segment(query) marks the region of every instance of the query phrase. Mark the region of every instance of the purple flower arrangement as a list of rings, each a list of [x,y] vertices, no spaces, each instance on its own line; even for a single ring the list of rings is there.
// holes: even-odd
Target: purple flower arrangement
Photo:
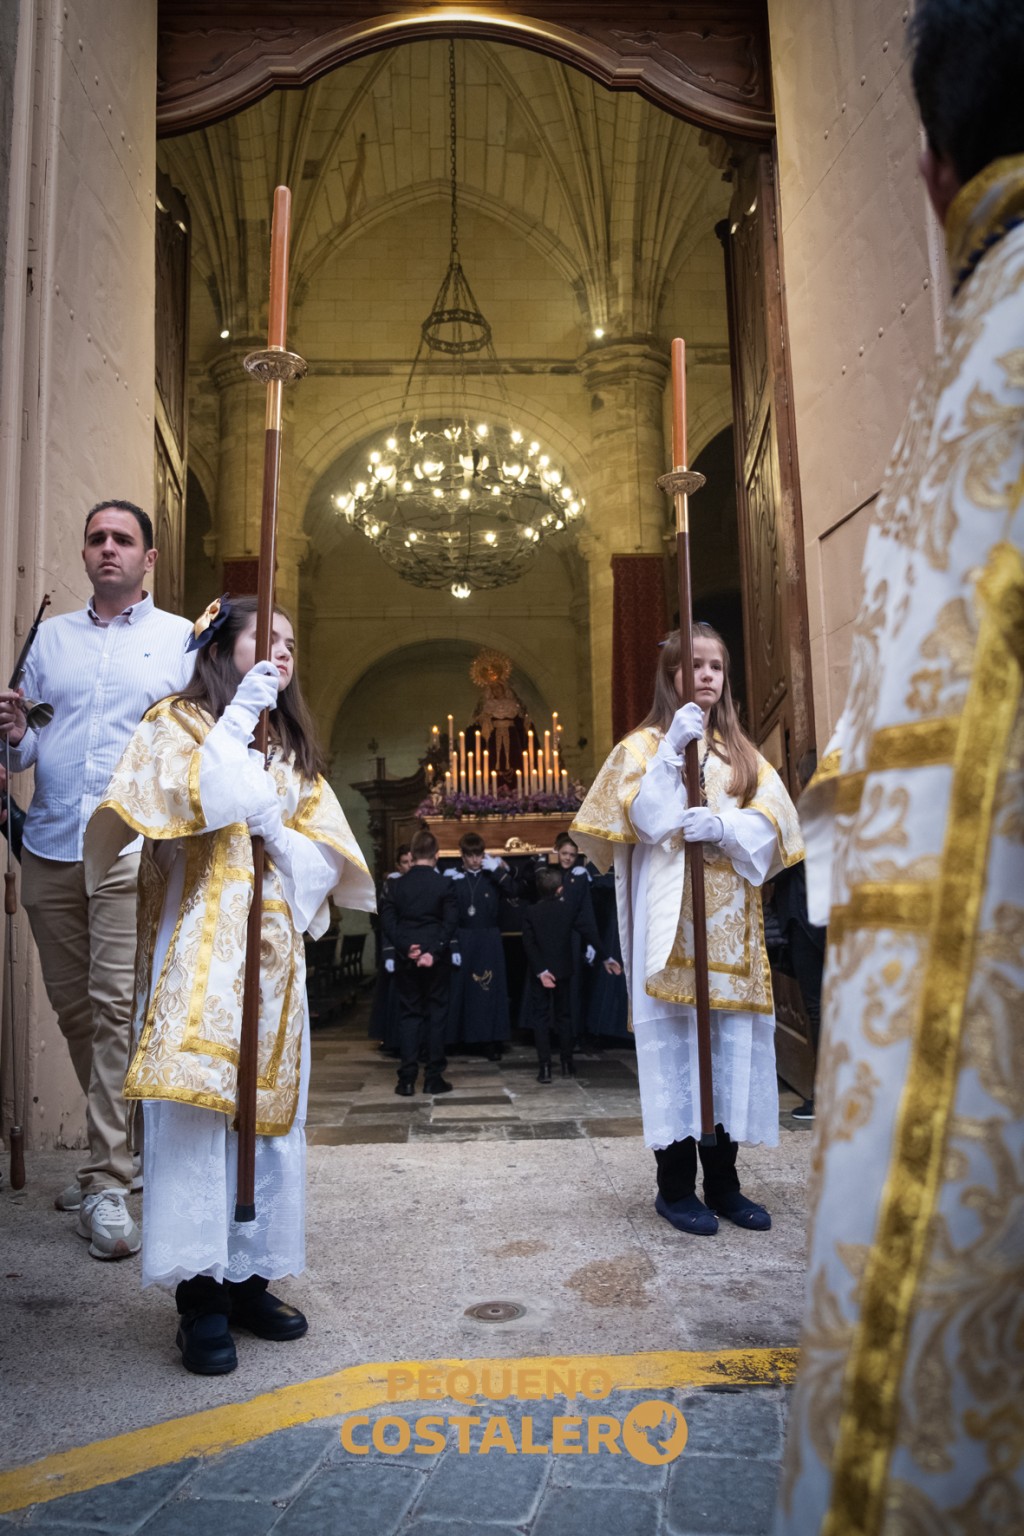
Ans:
[[[582,803],[577,795],[548,792],[540,792],[525,796],[499,792],[498,795],[478,795],[459,793],[443,798],[438,805],[428,798],[419,805],[415,814],[422,818],[439,816],[446,819],[478,818],[489,816],[512,817],[531,814],[573,814]]]

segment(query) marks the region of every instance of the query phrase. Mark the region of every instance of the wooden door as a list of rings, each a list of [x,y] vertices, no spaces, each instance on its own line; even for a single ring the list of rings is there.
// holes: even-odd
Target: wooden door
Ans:
[[[740,166],[730,217],[719,229],[725,253],[733,384],[735,460],[746,665],[746,725],[763,755],[777,768],[794,798],[799,795],[800,773],[815,745],[804,569],[804,547],[786,327],[784,283],[779,238],[775,167],[772,149],[750,150]],[[793,979],[774,975],[777,1018],[777,1051],[780,1075],[803,1094],[813,1092],[814,1060],[808,1021]]]
[[[156,209],[155,418],[155,480],[153,517],[155,540],[159,555],[154,575],[154,595],[157,606],[176,613],[184,612],[184,529],[187,458],[189,264],[189,220],[186,202],[163,173],[157,172],[158,194]]]

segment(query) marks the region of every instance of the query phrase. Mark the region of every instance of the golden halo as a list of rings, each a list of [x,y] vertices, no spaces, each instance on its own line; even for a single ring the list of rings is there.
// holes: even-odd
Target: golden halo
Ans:
[[[469,675],[471,680],[477,688],[482,689],[499,682],[503,684],[507,683],[513,670],[510,658],[495,649],[482,648],[470,664]]]

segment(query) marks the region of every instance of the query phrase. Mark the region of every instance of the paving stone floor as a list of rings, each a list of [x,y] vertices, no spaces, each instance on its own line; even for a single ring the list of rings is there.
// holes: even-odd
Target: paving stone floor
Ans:
[[[642,1135],[635,1051],[630,1041],[607,1037],[587,1041],[575,1054],[576,1078],[562,1079],[556,1062],[551,1086],[536,1083],[537,1062],[529,1036],[518,1033],[499,1062],[487,1061],[478,1048],[452,1049],[446,1074],[454,1092],[434,1099],[419,1091],[410,1099],[394,1095],[396,1064],[366,1033],[370,1002],[365,992],[341,1023],[314,1030],[307,1134],[309,1145],[345,1145],[431,1141],[499,1141],[625,1137]],[[780,1082],[780,1111],[785,1129],[798,1129],[789,1114],[801,1098]]]
[[[763,1536],[771,1527],[786,1409],[786,1388],[759,1388],[660,1393],[685,1419],[689,1434],[682,1452],[663,1464],[647,1465],[627,1453],[527,1454],[479,1449],[497,1405],[481,1409],[450,1401],[380,1408],[352,1437],[369,1448],[367,1455],[351,1454],[340,1442],[338,1419],[293,1427],[208,1460],[160,1468],[86,1493],[74,1494],[0,1521],[0,1532],[63,1536],[70,1530],[102,1536],[269,1536],[494,1536],[510,1529],[527,1536]],[[599,1402],[551,1400],[502,1404],[512,1444],[551,1445],[554,1416],[599,1413],[622,1421],[633,1407],[651,1402],[650,1395],[621,1392]],[[417,1454],[416,1418],[421,1414],[474,1417],[480,1421],[461,1429],[449,1427],[442,1452]],[[411,1447],[398,1455],[375,1449],[370,1440],[373,1418],[404,1419],[410,1423]],[[393,1421],[379,1430],[381,1444],[395,1444],[401,1432]],[[522,1420],[532,1420],[528,1440]]]

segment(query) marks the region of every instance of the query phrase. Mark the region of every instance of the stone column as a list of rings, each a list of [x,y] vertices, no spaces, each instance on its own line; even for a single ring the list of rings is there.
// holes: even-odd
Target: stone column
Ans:
[[[264,470],[266,388],[244,371],[243,358],[251,351],[261,348],[264,343],[256,340],[241,343],[217,359],[210,371],[220,396],[220,434],[216,500],[212,512],[216,553],[225,588],[241,592],[255,592],[260,540]],[[276,598],[298,625],[299,568],[310,543],[301,526],[302,510],[297,497],[290,492],[290,459],[288,451],[290,412],[286,394],[278,508]]]
[[[580,543],[589,565],[591,670],[594,711],[594,760],[598,765],[612,744],[612,670],[613,580],[611,562],[612,554],[661,553],[668,514],[666,500],[655,481],[667,468],[663,428],[664,391],[669,377],[669,357],[641,339],[595,347],[581,361],[590,404],[592,431],[585,534]]]

